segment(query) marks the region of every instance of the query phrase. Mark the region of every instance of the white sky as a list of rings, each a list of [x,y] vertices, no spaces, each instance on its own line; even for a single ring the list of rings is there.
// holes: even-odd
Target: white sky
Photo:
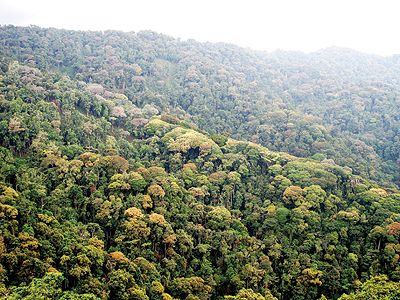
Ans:
[[[111,29],[136,32],[149,29],[184,40],[191,38],[203,42],[225,42],[260,50],[273,51],[277,49],[288,50],[299,50],[307,53],[334,45],[349,48],[368,53],[385,55],[400,54],[400,40],[398,32],[400,28],[400,0],[361,1],[355,0],[266,0],[262,1],[206,0],[197,1],[185,0],[132,0],[128,1],[116,0],[111,1],[97,0],[70,0],[66,1],[48,0],[0,0],[0,25],[11,24],[21,26],[37,25],[41,27],[51,27],[78,30],[104,30]]]

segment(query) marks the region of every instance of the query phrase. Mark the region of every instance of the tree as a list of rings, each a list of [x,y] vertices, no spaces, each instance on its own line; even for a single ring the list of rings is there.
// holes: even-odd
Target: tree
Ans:
[[[231,224],[231,213],[224,207],[215,207],[214,209],[207,214],[207,226],[214,230],[223,230],[229,228]]]
[[[323,274],[322,271],[317,270],[312,268],[307,268],[302,271],[300,276],[296,279],[297,284],[296,289],[297,294],[305,295],[306,298],[311,299],[315,298],[317,296],[318,292],[318,286],[322,286],[321,278]]]
[[[165,194],[165,192],[162,187],[156,184],[152,185],[148,188],[148,194],[153,197],[155,198],[159,198],[160,199],[164,198]]]
[[[246,288],[258,288],[260,284],[262,281],[264,274],[265,276],[265,271],[254,267],[250,264],[246,264],[242,269],[240,273],[240,277],[246,282]]]
[[[292,208],[295,206],[299,206],[303,204],[305,200],[303,196],[303,189],[297,186],[290,186],[284,191],[283,195],[283,199],[288,208]]]
[[[196,297],[200,300],[208,299],[209,295],[211,291],[211,287],[205,284],[205,282],[202,278],[198,277],[192,277],[188,278],[177,278],[172,281],[170,288],[172,295],[181,299],[197,299],[193,297]]]
[[[227,300],[273,300],[277,300],[278,298],[273,297],[269,290],[266,290],[265,295],[265,297],[263,296],[259,293],[256,294],[252,289],[241,289],[236,296],[225,296],[223,297]]]
[[[135,207],[131,207],[125,211],[124,215],[128,217],[123,226],[125,229],[125,236],[118,238],[126,240],[126,243],[136,245],[138,246],[140,252],[140,247],[142,243],[147,240],[147,238],[150,234],[150,229],[144,219],[144,214],[140,210]]]
[[[144,178],[139,173],[135,172],[130,172],[129,174],[129,178],[128,182],[130,185],[132,190],[136,191],[136,193],[143,191],[147,184]]]
[[[108,286],[110,290],[110,298],[121,299],[126,300],[131,299],[131,293],[135,290],[137,286],[134,279],[132,275],[126,271],[121,269],[116,270],[112,270],[108,275]],[[148,297],[145,299],[148,300]]]
[[[52,272],[44,274],[46,275],[42,278],[34,278],[29,285],[13,289],[11,293],[5,298],[10,299],[44,299],[59,299],[62,295],[62,291],[61,286],[64,279],[63,275],[58,272]]]
[[[399,284],[400,283],[388,281],[387,275],[379,275],[375,276],[371,276],[371,278],[364,283],[358,281],[357,288],[356,292],[352,293],[348,295],[344,293],[338,300],[350,300],[373,299],[386,299],[390,300],[399,299],[400,295]]]
[[[229,139],[225,136],[221,134],[215,134],[211,136],[212,140],[220,147],[226,146],[225,145],[228,140]]]

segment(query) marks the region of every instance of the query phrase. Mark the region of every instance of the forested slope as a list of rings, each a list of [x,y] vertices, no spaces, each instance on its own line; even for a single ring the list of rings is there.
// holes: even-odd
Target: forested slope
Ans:
[[[124,94],[139,109],[154,109],[184,119],[211,133],[229,132],[236,139],[254,141],[275,151],[284,151],[296,156],[333,159],[338,165],[351,167],[354,173],[388,187],[396,187],[399,182],[399,104],[398,77],[399,63],[396,56],[384,57],[364,54],[348,49],[333,47],[306,55],[300,52],[288,52],[278,51],[270,53],[255,51],[227,44],[200,43],[193,40],[183,41],[149,31],[123,33],[118,31],[94,32],[72,31],[31,27],[2,26],[0,33],[0,53],[32,66],[66,74],[83,82],[101,84],[99,94],[103,89]]]
[[[288,299],[336,299],[344,293],[362,293],[389,280],[399,281],[400,196],[392,180],[396,170],[398,94],[396,87],[382,82],[352,82],[305,65],[297,65],[280,58],[281,53],[262,53],[223,44],[203,44],[192,41],[183,42],[151,32],[132,33],[114,32],[70,32],[63,30],[4,26],[0,29],[2,54],[15,60],[1,58],[0,97],[0,265],[1,296],[8,299],[33,298],[84,299],[215,299],[249,297]],[[363,286],[358,283],[378,274],[387,275],[374,278]],[[397,283],[389,283],[387,289],[396,292]]]

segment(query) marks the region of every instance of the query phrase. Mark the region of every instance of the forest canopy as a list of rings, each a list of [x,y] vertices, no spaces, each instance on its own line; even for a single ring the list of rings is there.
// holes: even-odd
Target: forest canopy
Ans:
[[[0,297],[6,299],[213,299],[362,299],[367,295],[381,294],[390,299],[398,297],[400,242],[399,108],[400,102],[398,56],[377,57],[342,48],[333,47],[309,54],[279,51],[267,53],[221,43],[216,44],[182,41],[150,31],[124,33],[119,31],[91,32],[8,25],[0,27]]]

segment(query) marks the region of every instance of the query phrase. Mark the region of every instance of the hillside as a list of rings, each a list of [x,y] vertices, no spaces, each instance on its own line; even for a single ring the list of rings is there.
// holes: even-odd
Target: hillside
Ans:
[[[147,104],[162,112],[181,118],[212,134],[226,132],[236,139],[254,141],[274,151],[283,151],[300,157],[312,157],[319,160],[333,159],[337,165],[350,167],[354,173],[386,187],[397,187],[400,179],[397,162],[399,158],[399,92],[397,88],[399,64],[395,56],[385,58],[334,47],[306,55],[300,52],[278,52],[267,53],[225,44],[199,43],[193,40],[180,41],[168,36],[149,31],[124,33],[115,31],[97,32],[81,32],[33,27],[27,28],[4,26],[0,32],[0,54],[38,68],[45,68],[52,72],[61,72],[86,83],[98,83],[104,89],[123,94],[135,105],[142,110]]]
[[[117,32],[73,32],[65,30],[3,26],[0,30],[0,67],[0,285],[1,297],[11,299],[39,297],[59,299],[237,299],[242,295],[270,299],[337,299],[344,293],[363,293],[358,280],[369,283],[370,276],[380,274],[373,282],[399,281],[399,263],[400,193],[395,189],[398,182],[398,91],[396,85],[374,81],[371,70],[348,79],[326,67],[312,67],[313,54],[275,52],[265,53],[223,44],[203,44],[192,41],[183,42],[152,32],[129,33]],[[340,67],[345,63],[332,56]]]

